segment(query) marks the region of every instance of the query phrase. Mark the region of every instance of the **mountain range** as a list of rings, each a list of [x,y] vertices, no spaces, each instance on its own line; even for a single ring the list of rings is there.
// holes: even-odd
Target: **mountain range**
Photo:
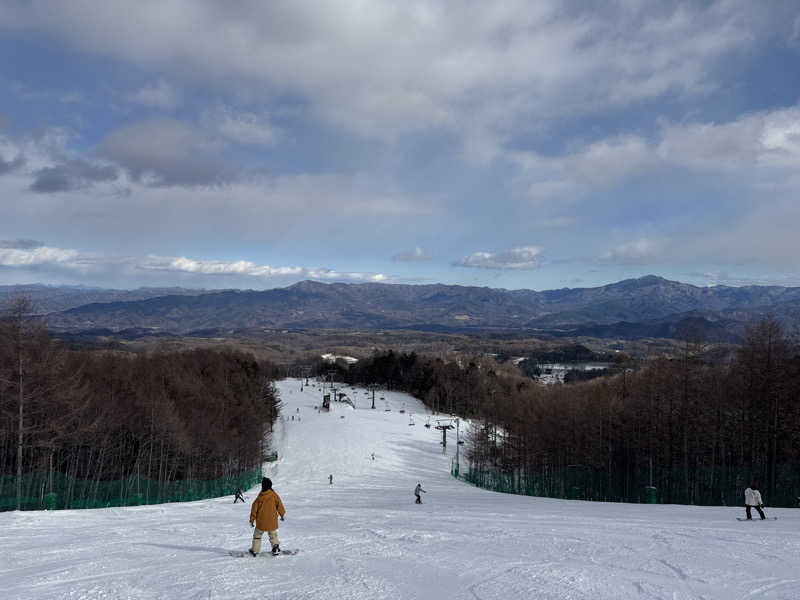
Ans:
[[[544,291],[498,289],[449,285],[351,284],[304,281],[288,287],[263,291],[231,290],[142,289],[131,292],[38,286],[38,303],[58,308],[46,312],[49,327],[63,331],[105,329],[113,331],[141,329],[182,335],[211,330],[293,329],[306,330],[323,329],[380,330],[403,329],[450,332],[511,331],[542,332],[558,336],[587,335],[606,338],[672,337],[687,324],[710,339],[736,341],[747,324],[770,314],[789,326],[800,320],[800,287],[759,286],[733,287],[725,286],[699,287],[651,275],[593,288],[568,288]],[[79,301],[90,298],[98,299],[84,304]],[[9,288],[0,288],[0,299]]]
[[[86,286],[58,286],[38,284],[6,285],[0,286],[0,306],[6,305],[16,297],[23,296],[31,300],[35,309],[39,312],[46,314],[63,311],[72,308],[92,303],[103,303],[119,301],[133,301],[168,295],[196,295],[207,293],[209,290],[174,287],[158,288],[141,288],[130,290],[110,289]]]

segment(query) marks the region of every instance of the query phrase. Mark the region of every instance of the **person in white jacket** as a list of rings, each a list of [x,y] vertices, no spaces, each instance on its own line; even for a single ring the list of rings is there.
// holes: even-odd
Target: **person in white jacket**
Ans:
[[[755,507],[763,521],[766,517],[762,509],[763,503],[761,495],[756,482],[753,482],[750,487],[747,488],[744,493],[745,497],[746,517],[748,520],[752,520],[751,512],[751,508]]]

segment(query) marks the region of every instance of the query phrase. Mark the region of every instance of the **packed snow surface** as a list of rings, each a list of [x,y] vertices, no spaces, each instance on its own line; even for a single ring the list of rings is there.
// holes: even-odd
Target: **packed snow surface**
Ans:
[[[282,548],[300,550],[296,556],[232,558],[230,550],[246,550],[250,544],[249,509],[258,489],[247,491],[247,504],[233,503],[233,496],[189,503],[92,510],[0,513],[0,596],[4,599],[322,599],[581,599],[800,599],[800,510],[766,508],[778,521],[739,522],[743,508],[597,503],[504,495],[479,489],[451,478],[449,469],[455,449],[454,431],[448,434],[447,456],[442,456],[441,432],[423,427],[428,417],[422,405],[405,394],[379,391],[373,411],[370,396],[363,390],[345,390],[357,406],[333,403],[330,413],[317,413],[321,389],[301,386],[298,380],[285,380],[278,385],[284,405],[273,439],[281,459],[263,466],[288,511],[279,531]],[[427,492],[421,505],[414,504],[413,489],[419,481]]]

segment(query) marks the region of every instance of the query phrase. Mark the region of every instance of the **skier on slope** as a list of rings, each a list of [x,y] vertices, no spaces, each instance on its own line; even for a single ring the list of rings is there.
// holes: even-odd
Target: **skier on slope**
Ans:
[[[285,510],[280,497],[272,488],[272,481],[265,476],[262,480],[262,490],[252,504],[250,516],[250,526],[255,527],[252,546],[249,551],[252,556],[257,556],[260,551],[262,535],[267,532],[271,546],[272,555],[280,554],[279,540],[277,535],[278,525],[278,515],[284,521]]]
[[[420,493],[426,493],[426,491],[421,487],[421,483],[418,483],[415,488],[414,493],[416,497],[416,504],[421,504],[422,502],[421,500]]]
[[[763,503],[760,492],[758,489],[758,484],[754,481],[750,487],[746,488],[744,492],[745,497],[746,517],[747,521],[752,519],[751,512],[751,508],[755,507],[763,521],[766,517],[762,509]]]
[[[239,487],[235,491],[235,498],[234,503],[238,502],[236,501],[241,501],[243,504],[245,501],[242,491]]]

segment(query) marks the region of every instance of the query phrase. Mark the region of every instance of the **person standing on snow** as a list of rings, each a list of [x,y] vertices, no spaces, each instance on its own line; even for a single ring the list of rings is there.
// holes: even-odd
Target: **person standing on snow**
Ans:
[[[763,521],[766,517],[762,509],[763,503],[760,492],[758,489],[758,484],[754,482],[744,491],[745,498],[746,516],[747,520],[752,520],[751,512],[751,508],[755,507]]]
[[[426,491],[421,487],[421,483],[418,483],[415,488],[414,493],[416,497],[416,504],[420,504],[422,503],[420,493],[426,493]]]
[[[237,488],[235,492],[235,498],[234,503],[235,503],[240,500],[243,504],[245,501],[241,488]]]
[[[262,480],[262,490],[252,504],[250,516],[250,526],[255,527],[252,546],[249,551],[252,556],[257,556],[260,551],[262,535],[267,531],[269,540],[272,546],[272,554],[277,556],[280,552],[279,541],[277,534],[278,526],[278,515],[284,521],[285,510],[280,497],[272,488],[272,481],[265,476]]]

